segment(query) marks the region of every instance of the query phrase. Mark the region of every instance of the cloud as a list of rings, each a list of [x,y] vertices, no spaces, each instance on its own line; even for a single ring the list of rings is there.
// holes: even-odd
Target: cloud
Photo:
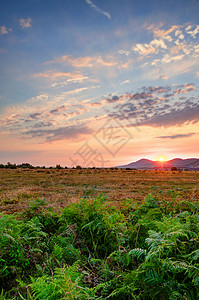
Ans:
[[[175,61],[182,60],[183,59],[185,55],[184,54],[175,56],[172,56],[168,54],[165,54],[161,61],[163,64],[166,63],[170,63],[171,61]]]
[[[159,79],[164,80],[170,79],[169,78],[169,77],[165,75],[161,75],[160,74]]]
[[[194,30],[191,30],[192,26],[188,25],[190,26],[187,26],[185,30],[187,33],[188,34],[192,36],[194,38],[196,38],[196,36],[199,32],[199,25],[196,26]]]
[[[109,103],[114,103],[120,101],[120,98],[119,97],[115,95],[116,96],[112,96],[112,98],[108,98],[105,100]]]
[[[160,37],[171,41],[173,39],[168,35],[171,33],[175,30],[179,29],[181,27],[178,25],[174,25],[172,26],[167,30],[162,29],[163,25],[162,23],[158,25],[151,24],[153,25],[148,26],[147,29],[148,30],[152,31],[154,35],[154,37]]]
[[[66,140],[75,139],[83,135],[93,134],[93,130],[89,128],[85,125],[71,125],[73,126],[68,126],[62,127],[55,129],[47,129],[35,130],[31,130],[24,132],[24,135],[27,135],[32,137],[33,138],[40,138],[44,139],[48,142],[62,140]]]
[[[154,114],[151,118],[147,118],[139,123],[140,126],[146,125],[154,127],[166,127],[178,125],[178,126],[183,124],[185,123],[189,124],[189,123],[193,124],[199,122],[199,105],[192,107],[188,106],[184,108],[180,109],[172,109],[170,112],[161,114],[157,113]]]
[[[111,97],[105,98],[105,102],[108,103],[122,102],[127,101],[132,101],[136,100],[137,101],[142,100],[146,100],[153,97],[152,93],[148,92],[142,92],[140,93],[127,93],[120,96],[119,97],[115,95]]]
[[[131,49],[135,52],[138,52],[139,54],[147,56],[148,55],[152,53],[155,53],[156,52],[156,48],[149,44],[136,44],[136,46]]]
[[[19,21],[21,28],[25,29],[26,28],[32,27],[31,20],[31,18],[29,17],[27,19],[23,18],[20,18]]]
[[[59,72],[47,71],[49,72],[42,73],[38,73],[33,75],[34,78],[38,78],[41,77],[52,80],[53,81],[59,79],[64,79],[62,78],[67,77],[69,78],[64,81],[51,83],[52,88],[57,86],[62,87],[68,84],[77,83],[81,83],[86,80],[93,81],[91,82],[96,82],[99,80],[90,79],[86,76],[84,76],[79,72],[72,72],[74,73],[66,72]]]
[[[125,63],[122,64],[118,67],[121,69],[125,69],[129,68],[129,65],[134,61],[131,59],[129,60]]]
[[[154,67],[153,69],[149,68],[143,73],[142,78],[144,80],[151,80],[158,79],[160,75],[160,74],[164,74],[170,78],[187,73],[193,73],[197,72],[197,68],[199,67],[199,62],[198,57],[194,57],[192,54],[192,56],[186,57],[180,60],[180,59],[175,60],[167,63],[166,62],[161,64],[161,60],[155,61],[155,60],[151,63]],[[171,56],[169,56],[164,60],[170,60]]]
[[[184,35],[181,30],[176,30],[175,32],[175,36],[178,37],[178,40],[183,40],[185,36]]]
[[[196,90],[196,88],[193,83],[187,83],[183,85],[178,86],[180,87],[178,88],[177,89],[173,91],[173,95],[183,94],[188,93],[192,91]]]
[[[156,48],[159,47],[163,49],[167,49],[167,47],[163,39],[158,39],[160,40],[157,39],[155,39],[151,41],[150,44],[150,45],[154,45]]]
[[[161,73],[170,78],[174,76],[178,75],[182,73],[194,72],[195,73],[198,66],[199,49],[199,45],[196,40],[194,42],[193,38],[196,38],[199,32],[199,25],[196,26],[176,25],[171,26],[169,29],[163,29],[163,23],[158,25],[152,25],[146,28],[154,33],[154,38],[148,43],[142,43],[136,44],[132,46],[132,50],[139,55],[137,59],[138,64],[142,60],[144,60],[140,68],[147,70],[149,72],[145,72],[142,79],[148,78],[152,79],[156,79],[160,78]],[[192,37],[192,41],[190,43],[190,36]],[[155,68],[151,69],[151,66]],[[148,58],[151,57],[151,60]]]
[[[78,72],[72,72],[74,73],[66,72],[57,72],[49,71],[45,73],[40,73],[34,74],[34,76],[35,78],[40,77],[48,78],[52,79],[56,79],[62,77],[69,77],[74,79],[75,78],[79,78],[84,76],[82,75]]]
[[[71,91],[63,92],[63,94],[64,96],[69,95],[73,95],[87,90],[92,89],[98,88],[101,86],[93,86],[89,87],[84,87],[76,89],[70,90]]]
[[[40,128],[52,126],[54,124],[51,122],[45,122],[41,121],[37,123],[32,126],[34,128]]]
[[[122,82],[121,81],[121,85],[126,84],[130,82],[130,80],[126,80]]]
[[[189,133],[185,134],[179,134],[167,136],[161,136],[155,138],[166,139],[172,139],[185,138],[190,137],[196,134],[197,133]]]
[[[124,55],[129,56],[130,52],[131,51],[122,50],[122,49],[118,51],[118,53]]]
[[[5,26],[1,26],[0,29],[0,35],[8,34],[8,31]]]
[[[171,90],[171,88],[169,87],[156,86],[154,87],[150,86],[148,87],[143,87],[142,90],[144,90],[146,92],[151,94],[155,92],[159,94],[161,93],[170,92]]]
[[[116,62],[108,61],[104,61],[101,56],[95,57],[82,57],[74,58],[70,55],[65,55],[67,56],[62,56],[62,57],[51,61],[47,61],[46,64],[49,63],[68,63],[77,68],[86,67],[100,66],[111,67],[116,65]]]
[[[148,45],[147,43],[141,44],[136,44],[135,48],[133,45],[132,49],[134,52],[138,52],[141,55],[147,56],[147,55],[155,53],[157,54],[158,53],[160,49],[167,49],[167,45],[165,43],[163,39],[153,39]]]
[[[51,114],[59,112],[68,108],[64,105],[61,105],[63,106],[57,107],[57,108],[50,111],[50,113],[53,113]]]
[[[35,114],[31,114],[30,117],[32,119],[38,119],[43,115],[40,113],[33,113]]]
[[[58,86],[63,87],[66,85],[73,83],[81,83],[86,80],[89,79],[89,78],[85,76],[86,77],[81,77],[77,78],[67,79],[66,81],[62,82],[57,82],[52,84],[51,86],[54,87]]]
[[[174,88],[157,86],[153,87],[144,87],[141,89],[143,92],[125,94],[106,99],[107,103],[113,103],[117,102],[117,104],[114,108],[115,111],[109,113],[109,116],[121,120],[128,120],[132,125],[130,126],[137,126],[166,127],[185,124],[193,124],[199,122],[199,105],[197,101],[197,98],[192,95],[188,98],[180,95],[190,93],[196,90],[196,88],[193,83],[185,83]]]
[[[102,14],[108,18],[110,20],[111,20],[111,16],[110,13],[109,13],[105,11],[104,11],[96,6],[91,0],[86,0],[86,3],[90,5],[91,9],[92,7],[93,9],[101,14]]]

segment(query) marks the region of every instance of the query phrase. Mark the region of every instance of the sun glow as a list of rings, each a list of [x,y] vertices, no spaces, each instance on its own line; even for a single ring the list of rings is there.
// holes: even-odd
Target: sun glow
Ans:
[[[158,161],[163,162],[166,160],[164,156],[160,156],[158,159]]]

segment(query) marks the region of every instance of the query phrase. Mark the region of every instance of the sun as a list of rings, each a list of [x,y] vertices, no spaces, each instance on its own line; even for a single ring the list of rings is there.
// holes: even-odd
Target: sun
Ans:
[[[164,162],[166,160],[164,156],[161,156],[157,159],[161,162]]]

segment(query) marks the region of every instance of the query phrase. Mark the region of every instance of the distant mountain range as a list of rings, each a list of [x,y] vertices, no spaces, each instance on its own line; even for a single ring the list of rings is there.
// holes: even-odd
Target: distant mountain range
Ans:
[[[166,169],[170,170],[172,167],[176,167],[178,169],[198,170],[199,170],[199,159],[197,158],[192,158],[186,159],[176,158],[171,160],[162,162],[158,161],[154,161],[147,159],[141,159],[135,162],[132,162],[126,165],[117,166],[117,168],[123,168],[142,169],[146,169],[150,170],[157,169]]]

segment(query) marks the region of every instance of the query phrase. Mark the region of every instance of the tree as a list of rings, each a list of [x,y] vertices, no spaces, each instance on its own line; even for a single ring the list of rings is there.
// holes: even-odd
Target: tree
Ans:
[[[82,166],[81,165],[77,165],[76,168],[77,169],[82,169]]]
[[[177,167],[171,167],[171,171],[177,171],[178,170]]]

